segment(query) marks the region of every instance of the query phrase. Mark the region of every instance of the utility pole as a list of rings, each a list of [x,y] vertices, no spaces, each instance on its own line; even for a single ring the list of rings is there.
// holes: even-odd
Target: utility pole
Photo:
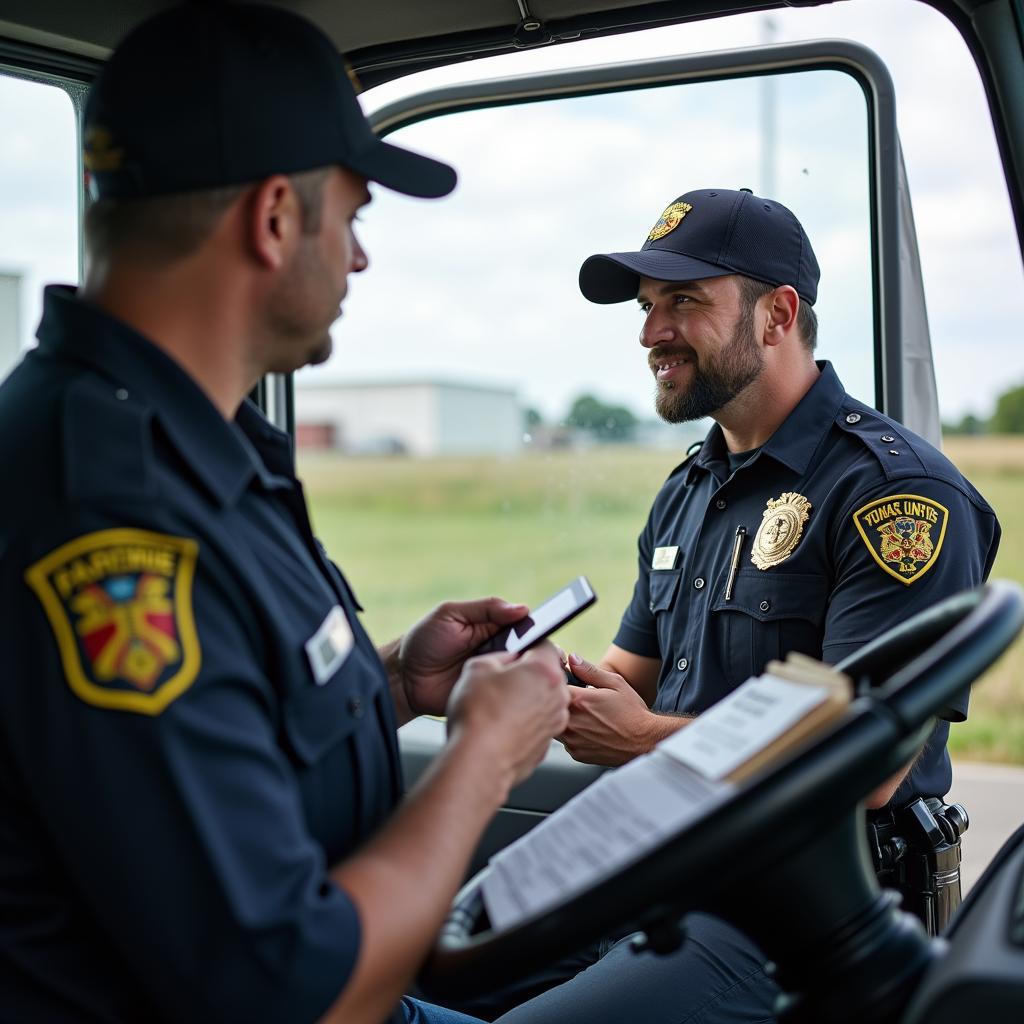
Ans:
[[[776,197],[777,85],[777,77],[773,72],[761,76],[759,80],[760,96],[760,191],[763,196]],[[777,38],[777,22],[769,14],[762,19],[762,43],[772,44]]]

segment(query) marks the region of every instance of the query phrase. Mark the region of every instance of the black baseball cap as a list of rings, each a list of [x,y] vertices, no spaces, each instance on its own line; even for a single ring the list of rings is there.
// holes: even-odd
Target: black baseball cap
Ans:
[[[361,110],[345,62],[327,36],[306,19],[280,8],[248,3],[189,2],[168,9],[135,28],[114,51],[90,90],[84,116],[84,160],[93,194],[101,198],[148,197],[248,183],[279,173],[290,174],[338,164],[400,193],[429,198],[444,196],[455,187],[456,173],[449,165],[378,140]]]
[[[690,281],[734,274],[744,275],[776,286],[791,285],[802,299],[812,306],[816,299],[820,270],[810,242],[795,215],[780,203],[754,195],[750,190],[695,190],[678,197],[664,210],[639,251],[592,255],[583,264],[578,278],[584,297],[595,303],[615,303],[636,298],[641,276],[661,281]]]

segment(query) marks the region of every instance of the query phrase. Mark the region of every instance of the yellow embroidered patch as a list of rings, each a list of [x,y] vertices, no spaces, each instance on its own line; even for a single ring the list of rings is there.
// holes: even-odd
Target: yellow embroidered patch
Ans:
[[[690,204],[681,201],[672,204],[666,208],[650,232],[647,241],[655,241],[665,236],[675,229],[683,219],[693,208]]]
[[[853,515],[854,524],[877,564],[892,577],[908,586],[920,578],[936,563],[941,550],[948,522],[948,509],[931,499],[911,494],[897,494],[878,499],[857,510]]]
[[[192,685],[200,669],[201,655],[192,606],[192,588],[199,545],[194,540],[125,527],[86,534],[59,547],[28,569],[24,578],[40,599],[55,636],[67,681],[77,696],[91,705],[156,715]]]

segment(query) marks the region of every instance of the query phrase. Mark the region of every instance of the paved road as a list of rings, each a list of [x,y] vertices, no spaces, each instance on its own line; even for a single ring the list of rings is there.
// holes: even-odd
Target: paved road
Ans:
[[[965,895],[1009,835],[1024,823],[1024,768],[1007,766],[955,761],[953,773],[953,788],[947,800],[962,803],[968,811],[970,826],[963,840],[962,882]]]

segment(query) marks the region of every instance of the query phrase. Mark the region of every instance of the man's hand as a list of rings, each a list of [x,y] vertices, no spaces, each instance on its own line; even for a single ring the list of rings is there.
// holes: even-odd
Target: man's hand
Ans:
[[[660,740],[685,724],[685,719],[657,715],[650,711],[643,699],[621,675],[597,667],[575,655],[569,655],[569,666],[574,674],[587,688],[570,687],[569,725],[559,738],[573,758],[580,762],[599,765],[618,766],[652,749]]]
[[[553,647],[543,643],[517,659],[505,653],[468,659],[448,702],[449,742],[431,763],[393,816],[358,850],[331,871],[332,878],[354,901],[361,921],[359,955],[354,972],[323,1022],[381,1021],[410,981],[442,924],[486,824],[505,801],[512,786],[526,777],[543,757],[553,736],[567,726],[568,687]]]
[[[473,601],[442,603],[414,625],[398,642],[395,655],[397,674],[410,714],[443,714],[449,696],[466,660],[478,647],[497,633],[500,628],[511,624],[527,615],[529,610],[526,605],[509,603],[498,598],[492,597]]]
[[[451,694],[447,709],[450,736],[453,742],[479,743],[486,750],[488,760],[501,771],[508,789],[527,777],[544,757],[551,739],[563,731],[568,723],[569,691],[558,656],[550,644],[542,643],[518,657],[510,654],[490,654],[468,660]]]

